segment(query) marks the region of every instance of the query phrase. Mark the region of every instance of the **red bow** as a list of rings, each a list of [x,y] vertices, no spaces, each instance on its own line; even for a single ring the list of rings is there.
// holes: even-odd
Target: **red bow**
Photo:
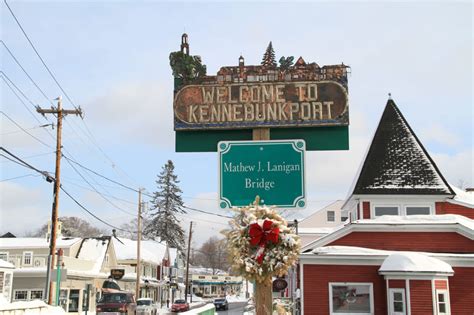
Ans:
[[[273,222],[269,220],[265,220],[262,227],[257,223],[251,224],[249,228],[250,244],[253,246],[259,245],[259,249],[257,250],[256,259],[259,264],[263,263],[264,252],[266,245],[270,242],[274,244],[278,244],[279,228],[276,227],[272,228]]]

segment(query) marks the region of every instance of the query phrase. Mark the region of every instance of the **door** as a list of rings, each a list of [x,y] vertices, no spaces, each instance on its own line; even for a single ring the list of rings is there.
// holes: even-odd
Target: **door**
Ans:
[[[390,315],[406,315],[406,306],[405,293],[405,289],[401,288],[398,288],[394,289],[389,289],[389,296],[390,302],[389,300],[390,310]]]

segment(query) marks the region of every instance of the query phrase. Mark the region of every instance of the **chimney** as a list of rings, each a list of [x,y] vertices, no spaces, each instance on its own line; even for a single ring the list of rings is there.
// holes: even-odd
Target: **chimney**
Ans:
[[[474,192],[474,188],[470,187],[472,188],[466,188],[465,191],[468,192]]]

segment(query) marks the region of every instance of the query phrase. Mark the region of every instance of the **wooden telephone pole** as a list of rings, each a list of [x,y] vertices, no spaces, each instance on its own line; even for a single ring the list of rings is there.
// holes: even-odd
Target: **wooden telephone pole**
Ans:
[[[140,297],[140,276],[141,276],[140,272],[141,266],[140,261],[141,259],[140,254],[142,233],[141,232],[142,228],[141,215],[142,203],[141,198],[142,192],[142,188],[139,188],[138,207],[137,238],[137,254],[136,275],[136,282],[135,295],[135,299],[141,298]]]
[[[48,265],[46,279],[46,296],[49,304],[51,305],[53,301],[52,298],[52,291],[51,272],[55,265],[56,243],[57,225],[59,201],[60,181],[60,168],[62,141],[61,132],[62,134],[62,118],[68,114],[72,114],[82,116],[82,111],[80,108],[73,110],[68,110],[62,109],[62,97],[57,98],[58,103],[57,108],[46,109],[42,109],[38,106],[36,111],[44,116],[47,114],[51,114],[56,115],[57,119],[56,160],[55,171],[55,183],[53,191],[54,200],[53,202],[51,220],[50,249],[48,259]]]
[[[187,304],[187,299],[189,291],[189,266],[190,254],[190,250],[192,234],[192,227],[193,223],[191,220],[190,224],[189,237],[188,242],[187,255],[186,260],[187,258],[186,268],[185,287],[185,301]],[[192,289],[191,291],[191,301],[192,299]]]

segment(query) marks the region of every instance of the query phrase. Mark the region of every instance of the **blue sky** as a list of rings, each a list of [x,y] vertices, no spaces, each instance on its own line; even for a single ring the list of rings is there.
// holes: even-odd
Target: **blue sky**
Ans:
[[[75,160],[120,182],[153,191],[156,175],[169,158],[175,162],[185,201],[190,206],[217,213],[217,153],[174,153],[172,121],[172,78],[168,60],[169,52],[178,50],[182,31],[189,33],[190,53],[201,55],[209,74],[215,74],[221,65],[236,65],[241,52],[248,64],[258,64],[269,41],[273,42],[277,57],[293,55],[323,65],[343,62],[351,66],[353,72],[349,78],[350,126],[350,151],[307,152],[307,174],[308,208],[290,215],[301,218],[331,202],[345,197],[380,117],[389,92],[448,180],[454,184],[474,185],[473,179],[472,6],[470,2],[303,2],[228,2],[86,1],[9,1],[10,6],[39,52],[74,102],[84,108],[87,127],[105,155],[92,142],[79,118],[68,117],[64,126],[64,146]],[[35,229],[50,217],[52,187],[38,176],[0,182],[2,195],[0,233],[8,231],[21,234]],[[51,100],[62,94],[46,72],[2,1],[1,8],[1,38]],[[53,150],[37,142],[1,115],[2,146],[23,157],[47,153],[27,160],[39,168],[52,171],[54,166]],[[74,185],[87,186],[64,160],[62,173],[64,187],[100,217],[115,225],[127,222],[131,217],[115,208],[95,193]],[[46,108],[50,105],[1,46],[2,70],[34,103]],[[39,126],[37,122],[2,81],[1,86],[2,111],[25,128]],[[197,222],[197,242],[217,233],[226,223],[216,217],[192,213],[182,218],[184,226],[192,219]],[[86,177],[99,191],[133,202],[138,196],[95,177]],[[1,159],[1,180],[28,174],[27,170]],[[59,214],[81,216],[102,227],[62,195]],[[55,143],[40,127],[29,131],[52,147]],[[133,204],[110,199],[126,211],[135,211]],[[65,99],[65,108],[73,106]],[[48,122],[35,113],[43,124]]]

